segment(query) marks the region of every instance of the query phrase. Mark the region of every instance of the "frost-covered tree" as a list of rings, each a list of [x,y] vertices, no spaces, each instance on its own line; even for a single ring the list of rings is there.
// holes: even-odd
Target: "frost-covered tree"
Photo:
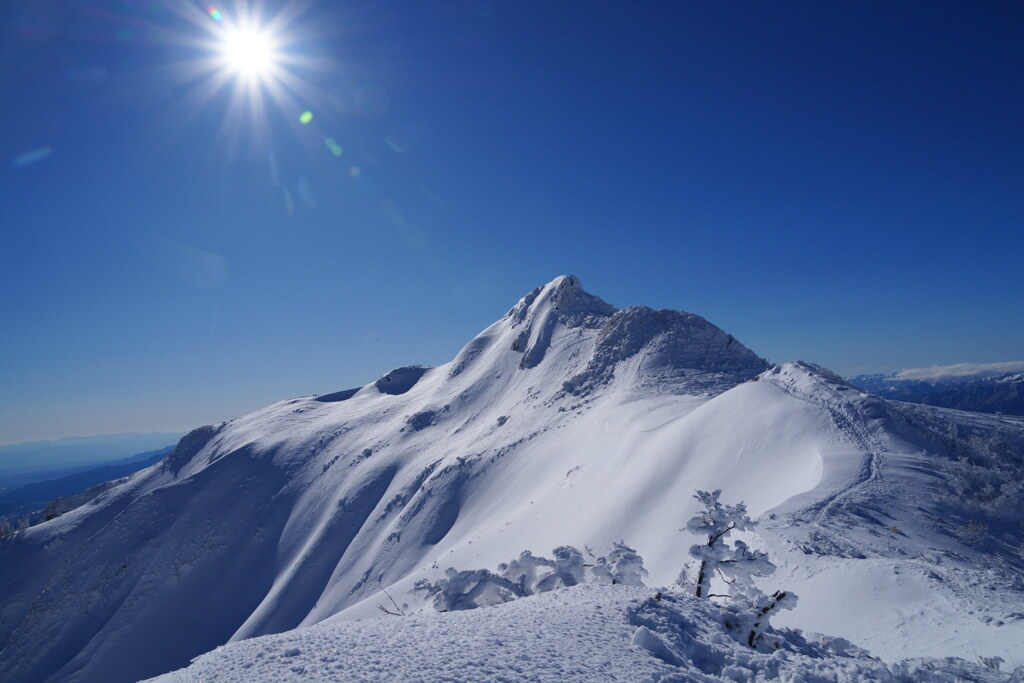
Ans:
[[[777,591],[771,595],[766,595],[754,583],[755,577],[765,577],[774,573],[777,567],[770,562],[766,553],[751,548],[740,539],[730,545],[726,538],[731,531],[752,529],[756,524],[747,516],[745,504],[724,505],[719,501],[720,489],[712,492],[698,491],[695,496],[705,507],[687,523],[686,530],[708,537],[705,543],[692,546],[689,553],[699,561],[695,593],[699,598],[710,598],[711,578],[716,573],[728,587],[730,603],[730,608],[738,617],[737,627],[744,633],[748,646],[756,648],[769,624],[770,617],[781,610],[794,608],[798,597],[791,592]]]
[[[701,598],[709,598],[712,577],[718,566],[730,556],[731,549],[725,539],[731,531],[749,529],[753,524],[747,515],[745,506],[742,502],[735,505],[724,505],[718,500],[722,490],[718,489],[712,492],[698,490],[694,496],[705,508],[688,521],[685,530],[701,535],[707,538],[706,543],[694,545],[690,549],[690,555],[698,560],[695,595]]]
[[[716,568],[720,575],[731,588],[731,595],[746,591],[753,586],[753,577],[762,577],[771,575],[776,570],[776,566],[768,560],[767,554],[758,550],[751,549],[741,540],[736,540],[731,550],[719,563]]]
[[[777,591],[769,596],[762,592],[754,583],[754,577],[765,577],[774,573],[777,567],[768,560],[767,554],[757,550],[751,550],[741,539],[734,542],[732,556],[724,560],[718,565],[717,569],[730,588],[730,601],[735,608],[745,615],[744,629],[747,633],[747,644],[754,648],[768,626],[770,617],[779,611],[795,607],[798,597],[791,592]]]

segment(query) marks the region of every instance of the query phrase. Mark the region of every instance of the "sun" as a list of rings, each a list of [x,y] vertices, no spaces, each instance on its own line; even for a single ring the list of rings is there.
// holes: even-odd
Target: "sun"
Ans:
[[[221,54],[227,67],[238,74],[248,78],[265,78],[271,73],[276,65],[276,54],[274,42],[269,32],[251,27],[224,32]]]
[[[250,134],[263,145],[269,137],[271,112],[275,110],[300,125],[307,124],[315,107],[326,106],[327,94],[309,78],[333,70],[334,61],[323,53],[312,56],[307,49],[311,45],[320,45],[329,35],[306,14],[314,0],[283,0],[273,3],[233,0],[229,7],[219,8],[209,5],[199,12],[196,3],[161,0],[189,26],[188,32],[180,35],[182,59],[175,62],[171,71],[180,86],[183,96],[177,101],[185,117],[201,116],[207,107],[216,106],[222,118],[222,134],[233,150]],[[268,15],[265,5],[273,5],[276,9]]]

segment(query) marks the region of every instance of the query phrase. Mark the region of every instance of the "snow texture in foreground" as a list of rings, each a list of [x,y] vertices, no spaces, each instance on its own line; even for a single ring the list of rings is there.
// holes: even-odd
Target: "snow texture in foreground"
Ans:
[[[1006,681],[1007,675],[959,660],[918,660],[889,665],[874,659],[842,639],[804,636],[795,631],[773,632],[783,647],[769,654],[756,652],[738,642],[723,624],[727,613],[711,603],[688,596],[666,595],[655,601],[653,588],[584,584],[477,610],[319,625],[230,644],[196,659],[190,667],[153,679],[164,683],[304,680],[389,681],[558,681],[603,680],[706,682],[726,680],[747,681],[770,679],[809,681]]]

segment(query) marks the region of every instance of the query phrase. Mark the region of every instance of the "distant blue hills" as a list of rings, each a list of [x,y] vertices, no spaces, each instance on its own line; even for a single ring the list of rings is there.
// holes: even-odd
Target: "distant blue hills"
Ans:
[[[159,461],[172,450],[173,444],[160,449],[142,453],[83,471],[49,480],[32,483],[17,488],[0,491],[0,517],[18,518],[26,516],[32,518],[49,503],[58,498],[77,494],[95,485],[130,475]]]
[[[74,437],[51,441],[29,442],[0,446],[0,491],[21,487],[31,483],[63,477],[105,465],[143,453],[155,451],[177,442],[184,433],[178,432],[153,432],[149,433],[128,433],[82,437]]]
[[[1024,415],[1024,372],[1011,372],[966,374],[942,373],[942,367],[927,369],[907,370],[886,374],[860,375],[849,379],[850,383],[863,390],[884,398],[948,408],[985,413],[999,413],[1018,416]],[[950,368],[962,368],[966,366],[946,366]],[[1008,366],[1012,364],[1007,363],[994,365]]]

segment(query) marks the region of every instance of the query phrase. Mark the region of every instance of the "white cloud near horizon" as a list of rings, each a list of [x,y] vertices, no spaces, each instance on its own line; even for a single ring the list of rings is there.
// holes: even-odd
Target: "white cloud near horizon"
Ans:
[[[895,373],[893,379],[902,380],[918,380],[937,379],[949,377],[962,377],[978,375],[990,375],[1017,372],[1024,372],[1024,360],[994,363],[963,363],[943,366],[935,365],[930,367],[905,369]]]

